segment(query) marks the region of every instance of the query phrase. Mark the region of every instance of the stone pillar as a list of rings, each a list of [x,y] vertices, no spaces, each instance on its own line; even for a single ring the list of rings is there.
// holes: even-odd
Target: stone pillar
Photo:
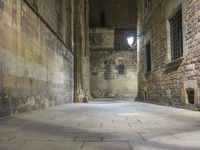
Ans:
[[[75,96],[74,94],[75,99],[74,102],[87,102],[88,98],[90,94],[89,89],[89,18],[89,9],[88,0],[74,0],[74,10],[74,53],[75,59],[74,57],[75,69],[74,67],[75,72],[74,76],[75,82],[75,86],[74,84],[75,90]]]

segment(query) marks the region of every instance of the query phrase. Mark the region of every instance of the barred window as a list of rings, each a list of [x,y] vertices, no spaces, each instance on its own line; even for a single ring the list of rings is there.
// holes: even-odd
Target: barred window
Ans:
[[[123,75],[125,74],[125,66],[123,65],[118,65],[118,74]]]
[[[170,34],[171,42],[171,59],[174,60],[178,59],[178,58],[182,57],[183,51],[183,41],[182,24],[182,11],[181,9],[169,20],[170,24],[170,30],[171,30],[170,32],[171,36]]]
[[[146,71],[149,72],[152,70],[151,63],[152,63],[151,56],[151,46],[150,41],[146,46]]]

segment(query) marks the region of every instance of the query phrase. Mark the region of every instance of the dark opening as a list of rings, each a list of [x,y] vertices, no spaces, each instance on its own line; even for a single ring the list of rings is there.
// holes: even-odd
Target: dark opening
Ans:
[[[118,74],[123,75],[125,74],[125,69],[124,65],[118,65]]]
[[[151,48],[150,41],[146,46],[146,71],[149,72],[152,70],[151,63],[152,59],[151,61]]]
[[[188,101],[190,104],[194,104],[195,100],[194,96],[195,98],[194,93],[195,95],[194,89],[190,88],[186,90],[188,99]]]
[[[146,101],[147,97],[147,92],[145,90],[144,94],[144,98]]]
[[[101,23],[101,27],[105,27],[106,25],[106,24],[105,21],[106,23],[105,16],[105,12],[103,10],[100,15]]]

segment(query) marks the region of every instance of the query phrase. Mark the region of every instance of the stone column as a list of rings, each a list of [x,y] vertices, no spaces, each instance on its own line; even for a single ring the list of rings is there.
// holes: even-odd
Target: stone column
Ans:
[[[89,7],[88,4],[88,0],[74,0],[74,4],[76,4],[74,7],[74,51],[75,61],[74,59],[75,67],[74,69],[75,71],[74,77],[75,81],[75,96],[74,94],[75,99],[74,102],[87,102],[88,98],[90,94],[89,89],[89,33],[88,35],[89,27],[88,11]]]

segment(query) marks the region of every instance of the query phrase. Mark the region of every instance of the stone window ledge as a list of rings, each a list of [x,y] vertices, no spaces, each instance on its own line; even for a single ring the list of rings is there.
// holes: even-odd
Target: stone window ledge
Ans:
[[[167,65],[166,63],[166,68],[164,72],[164,74],[166,74],[170,73],[174,71],[177,71],[180,66],[182,63],[184,59],[182,56],[181,58],[179,58],[173,61],[168,63]]]
[[[149,72],[145,72],[144,75],[147,79],[150,75],[151,75],[152,71],[147,71]]]

